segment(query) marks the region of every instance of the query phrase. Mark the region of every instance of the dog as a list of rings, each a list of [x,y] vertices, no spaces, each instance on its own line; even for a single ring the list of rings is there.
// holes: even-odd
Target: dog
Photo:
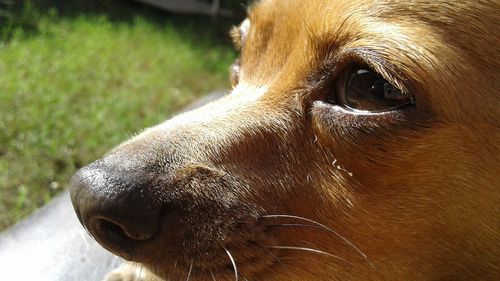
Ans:
[[[78,218],[93,237],[111,252],[138,265],[140,272],[130,279],[163,280],[263,280],[267,281],[340,280],[499,280],[500,276],[500,83],[500,1],[475,1],[317,0],[260,0],[249,7],[247,19],[230,33],[242,55],[231,68],[232,92],[220,99],[146,130],[112,150],[101,159],[79,170],[71,179],[71,196]]]

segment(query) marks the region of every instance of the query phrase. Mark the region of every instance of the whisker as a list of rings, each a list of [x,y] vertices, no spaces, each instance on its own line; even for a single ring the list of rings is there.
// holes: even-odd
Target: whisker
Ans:
[[[210,272],[211,276],[213,280],[213,281],[217,281],[213,272],[211,270]]]
[[[330,228],[325,225],[320,223],[313,220],[298,216],[290,215],[264,215],[263,218],[288,218],[297,219],[305,221],[312,223],[318,227],[319,228],[323,229],[332,233],[338,237],[343,241],[350,246],[357,252],[366,260],[368,260],[368,258],[360,249],[347,239],[334,230]],[[288,226],[292,226],[294,224],[288,224]],[[304,225],[300,225],[301,227]]]
[[[186,280],[187,281],[191,280],[190,279],[190,278],[192,271],[193,265],[193,261],[192,261],[190,266]]]
[[[229,251],[228,249],[224,248],[230,259],[234,269],[235,275],[235,281],[238,281],[238,273],[236,263],[233,257]]]
[[[259,248],[259,249],[264,251],[265,252],[269,255],[273,257],[278,263],[282,263],[279,257],[278,257],[271,251],[266,247],[263,246],[256,242],[254,242],[251,244],[255,247]]]
[[[264,247],[261,246],[260,248],[270,255],[276,259],[278,263],[282,263],[282,260],[278,257],[271,251],[268,248]]]
[[[269,248],[276,249],[295,250],[310,252],[320,254],[326,255],[333,258],[344,261],[345,262],[349,264],[353,264],[352,263],[340,257],[324,251],[316,249],[310,248],[301,247],[289,246],[268,246]]]
[[[324,228],[318,225],[302,224],[271,224],[266,226],[273,227],[308,227],[313,228],[324,229]]]

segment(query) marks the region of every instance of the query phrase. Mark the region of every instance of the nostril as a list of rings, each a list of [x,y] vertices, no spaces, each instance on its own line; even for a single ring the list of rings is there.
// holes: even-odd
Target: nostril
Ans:
[[[122,225],[104,218],[99,218],[97,219],[93,219],[89,224],[90,232],[99,243],[109,250],[121,256],[126,259],[130,258],[131,251],[139,245],[141,241],[147,240],[150,236],[132,234]]]
[[[94,224],[96,233],[98,237],[113,245],[123,245],[131,243],[129,240],[136,240],[131,237],[129,237],[121,226],[113,222],[109,221],[105,219],[98,219]]]
[[[125,240],[127,239],[140,241],[149,239],[153,236],[154,232],[139,232],[124,225],[103,218],[97,220],[96,226],[96,230],[100,232],[108,233],[111,238],[118,240]]]

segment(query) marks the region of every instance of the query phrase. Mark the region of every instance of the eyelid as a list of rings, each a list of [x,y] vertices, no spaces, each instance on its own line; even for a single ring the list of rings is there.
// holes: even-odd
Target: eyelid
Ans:
[[[360,48],[355,48],[344,50],[342,56],[348,58],[344,61],[350,61],[348,68],[352,67],[352,61],[356,65],[361,66],[365,65],[369,69],[371,69],[377,73],[383,78],[400,90],[403,96],[407,97],[413,100],[413,98],[410,94],[410,79],[403,74],[396,66],[387,61],[384,57],[374,50],[367,48],[358,47]]]

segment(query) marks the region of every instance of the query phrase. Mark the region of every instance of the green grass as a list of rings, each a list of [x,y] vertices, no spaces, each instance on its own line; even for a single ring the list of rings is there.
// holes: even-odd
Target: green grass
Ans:
[[[0,41],[0,230],[7,227],[45,203],[66,186],[71,175],[78,168],[96,159],[105,152],[144,128],[160,122],[200,95],[214,89],[227,87],[227,69],[234,57],[233,51],[226,45],[216,45],[209,35],[199,34],[196,29],[198,25],[186,26],[167,20],[158,22],[139,15],[123,21],[112,19],[101,13],[90,13],[65,17],[49,13],[41,13],[35,31],[25,32],[20,28],[11,30],[8,41]]]

